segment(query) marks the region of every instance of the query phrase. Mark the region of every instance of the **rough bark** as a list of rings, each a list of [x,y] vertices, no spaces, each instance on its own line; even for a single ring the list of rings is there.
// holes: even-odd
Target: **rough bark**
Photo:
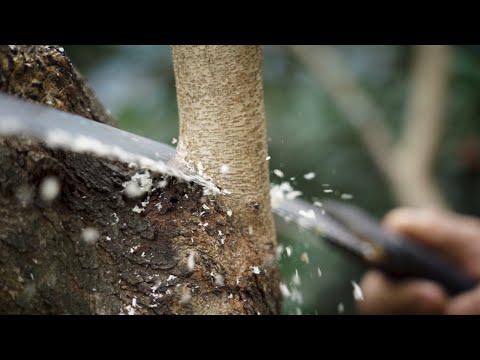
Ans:
[[[0,91],[26,99],[31,100],[104,123],[114,126],[114,121],[108,112],[95,97],[89,85],[74,67],[68,57],[64,54],[63,49],[55,46],[30,46],[0,45]]]
[[[129,199],[124,196],[122,183],[128,180],[137,171],[121,163],[97,158],[93,156],[45,148],[26,139],[0,137],[0,313],[41,313],[114,314],[132,312],[139,314],[234,314],[274,313],[278,311],[278,289],[270,287],[271,282],[264,280],[276,277],[275,271],[254,274],[250,266],[258,265],[267,270],[265,258],[245,233],[236,215],[228,216],[222,198],[203,195],[203,189],[196,185],[169,179],[167,186],[152,193],[144,213],[138,214],[131,209],[146,199]],[[62,52],[56,47],[32,46],[1,47],[0,52],[0,90],[43,103],[99,121],[111,123],[110,119],[85,83]],[[61,180],[61,194],[51,203],[46,203],[38,194],[39,183],[48,175],[53,175]],[[98,230],[100,237],[94,244],[86,243],[80,235],[87,226]],[[188,260],[192,252],[195,263],[192,270]],[[163,179],[161,174],[153,174],[155,180]],[[42,85],[34,85],[38,80]]]

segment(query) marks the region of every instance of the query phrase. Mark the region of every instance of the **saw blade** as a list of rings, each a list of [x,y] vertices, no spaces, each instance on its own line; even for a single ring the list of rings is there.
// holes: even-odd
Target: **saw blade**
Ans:
[[[133,163],[138,166],[169,175],[188,181],[192,181],[205,187],[215,193],[218,189],[214,184],[201,176],[193,173],[173,160],[175,159],[176,150],[171,146],[107,125],[73,114],[0,93],[0,134],[32,137],[43,142],[50,147],[85,153],[90,153],[128,163]]]

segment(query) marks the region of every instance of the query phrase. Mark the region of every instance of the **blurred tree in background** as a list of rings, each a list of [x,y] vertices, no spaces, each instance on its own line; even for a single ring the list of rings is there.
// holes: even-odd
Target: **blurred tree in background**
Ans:
[[[323,76],[332,76],[327,67],[323,74],[316,74],[316,63],[305,58],[310,55],[286,46],[264,46],[264,77],[265,99],[269,136],[270,168],[284,171],[285,179],[280,179],[272,173],[271,178],[276,184],[286,179],[308,199],[337,198],[344,193],[354,195],[350,201],[379,217],[398,204],[387,178],[374,159],[352,118],[364,109],[355,109],[356,102],[347,102],[351,113],[346,113],[340,102],[349,100],[341,86],[334,89],[323,80]],[[167,143],[178,137],[178,117],[170,46],[66,46],[65,50],[76,66],[88,77],[98,96],[111,111],[123,129]],[[480,49],[476,46],[455,46],[450,48],[450,57],[447,68],[445,101],[440,101],[443,128],[432,166],[432,177],[439,183],[439,189],[449,208],[464,213],[480,216]],[[342,306],[345,313],[354,313],[352,280],[358,282],[364,270],[356,261],[313,235],[277,218],[279,242],[284,250],[280,261],[284,282],[291,289],[291,295],[284,303],[284,313],[335,314]],[[414,102],[417,95],[412,96],[412,74],[418,55],[418,50],[410,46],[356,46],[328,47],[346,66],[330,70],[348,73],[362,93],[383,115],[380,121],[391,134],[394,142],[401,137],[408,114],[409,104]],[[313,171],[316,177],[307,181],[302,175]],[[408,171],[408,163],[397,167],[396,171]],[[376,129],[373,125],[363,136]],[[326,188],[332,189],[333,193],[323,193]],[[422,134],[427,141],[432,134]],[[326,50],[312,47],[309,51]],[[435,62],[439,54],[429,60]]]

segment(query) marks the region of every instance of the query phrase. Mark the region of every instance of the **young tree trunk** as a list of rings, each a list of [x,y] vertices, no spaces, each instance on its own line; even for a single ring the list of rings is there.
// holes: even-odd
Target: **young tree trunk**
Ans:
[[[224,201],[232,211],[246,236],[255,243],[256,251],[261,251],[264,259],[261,265],[270,263],[275,251],[276,241],[274,224],[270,201],[270,188],[262,73],[263,54],[260,46],[234,46],[173,46],[173,53],[180,121],[180,131],[178,154],[193,169],[212,179],[225,192]]]
[[[121,163],[66,151],[52,150],[25,138],[0,138],[0,313],[169,314],[206,313],[231,314],[276,313],[278,309],[277,273],[275,267],[267,268],[262,262],[266,257],[245,234],[239,218],[227,215],[227,207],[221,197],[205,196],[199,186],[169,179],[166,186],[153,192],[149,198],[128,199],[124,194],[122,185],[137,171]],[[0,46],[0,91],[43,103],[105,123],[113,123],[82,78],[59,48],[51,46]],[[54,176],[61,181],[60,194],[50,203],[39,195],[39,188],[46,176]],[[99,235],[97,241],[85,241],[85,228],[95,228]],[[131,211],[136,205],[140,207],[142,200],[149,202],[141,214]],[[255,274],[249,266],[261,265],[268,273]],[[163,178],[161,174],[152,174],[154,184]]]

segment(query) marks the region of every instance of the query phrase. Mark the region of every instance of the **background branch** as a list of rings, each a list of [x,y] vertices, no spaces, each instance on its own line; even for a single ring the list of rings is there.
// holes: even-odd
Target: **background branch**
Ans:
[[[394,148],[395,170],[395,179],[399,183],[398,188],[408,205],[428,206],[440,208],[446,207],[446,202],[432,173],[434,163],[444,126],[444,115],[448,84],[448,69],[450,61],[450,46],[416,46],[415,64],[412,72],[410,88],[406,106],[404,129],[400,139]]]
[[[376,165],[383,173],[398,203],[411,206],[445,208],[446,202],[431,173],[433,163],[443,127],[443,114],[447,88],[449,55],[450,49],[446,46],[420,46],[416,48],[416,60],[412,76],[411,88],[407,104],[405,127],[398,144],[394,145],[390,132],[386,125],[386,115],[374,102],[357,81],[352,71],[335,48],[331,46],[287,46],[290,50],[316,77],[335,103],[346,116],[347,121],[354,127]]]
[[[386,175],[390,173],[391,162],[389,150],[392,142],[391,136],[385,124],[385,115],[358,84],[352,72],[336,49],[330,46],[288,46],[292,53],[312,72],[335,103],[346,116],[346,118],[357,131],[372,158],[381,171]]]

